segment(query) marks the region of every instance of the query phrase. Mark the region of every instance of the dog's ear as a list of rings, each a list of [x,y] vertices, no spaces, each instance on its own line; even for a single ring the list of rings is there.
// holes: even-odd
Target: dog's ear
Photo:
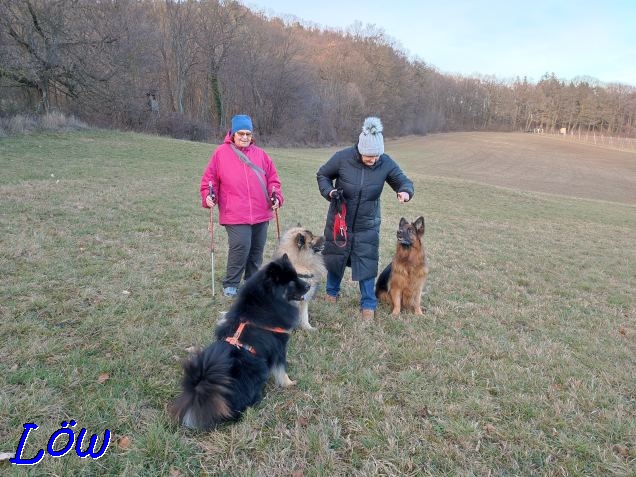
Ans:
[[[403,217],[400,219],[399,226],[401,228],[402,228],[410,223]]]
[[[274,276],[280,273],[280,271],[284,262],[288,257],[286,253],[280,257],[268,263],[265,267],[268,276]]]
[[[266,265],[266,270],[268,278],[274,283],[278,283],[283,280],[284,272],[289,269],[293,269],[293,266],[286,252],[282,256],[277,259],[272,261]]]
[[[285,253],[280,257],[279,262],[281,268],[285,268],[285,267],[289,268],[293,268],[293,266],[291,262],[287,253]]]
[[[305,245],[306,242],[305,235],[301,233],[298,233],[296,237],[296,244],[299,249],[302,249]]]
[[[423,235],[425,230],[425,222],[423,216],[419,216],[413,224],[415,228],[418,235]]]

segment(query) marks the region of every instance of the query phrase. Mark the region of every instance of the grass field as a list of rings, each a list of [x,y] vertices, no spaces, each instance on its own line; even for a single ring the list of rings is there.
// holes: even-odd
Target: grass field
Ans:
[[[395,319],[382,307],[371,325],[358,321],[358,285],[347,279],[340,304],[311,303],[310,313],[316,332],[294,332],[289,351],[289,374],[299,385],[284,392],[268,384],[265,400],[236,424],[201,435],[170,425],[164,407],[178,392],[181,361],[188,347],[209,342],[218,314],[230,304],[217,293],[227,257],[224,229],[216,227],[216,297],[212,297],[207,213],[199,205],[198,182],[213,146],[134,134],[91,131],[0,139],[0,324],[0,454],[16,452],[26,423],[38,424],[23,447],[22,459],[32,459],[64,422],[73,420],[90,435],[112,432],[109,448],[100,459],[80,459],[74,450],[59,458],[46,455],[32,468],[0,462],[3,475],[141,475],[322,476],[351,475],[634,476],[636,467],[636,155],[521,134],[449,134],[387,141],[386,148],[415,182],[416,195],[410,203],[400,206],[387,188],[383,200],[381,267],[391,259],[399,217],[425,216],[430,277],[423,299],[425,317],[404,314]],[[300,223],[319,233],[328,207],[317,191],[315,172],[335,149],[270,150],[282,178],[287,202],[280,212],[281,229]],[[271,255],[277,238],[272,222],[267,254]],[[59,450],[66,442],[62,436],[54,448]]]

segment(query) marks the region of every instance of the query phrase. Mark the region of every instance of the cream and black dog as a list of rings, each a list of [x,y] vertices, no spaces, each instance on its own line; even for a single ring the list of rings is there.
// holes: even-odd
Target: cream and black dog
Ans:
[[[322,252],[325,240],[323,236],[315,236],[312,232],[305,228],[300,226],[289,229],[285,232],[281,238],[279,244],[275,253],[274,258],[287,254],[290,260],[297,272],[299,277],[306,281],[310,284],[310,290],[304,295],[304,299],[297,303],[299,307],[300,317],[299,328],[311,330],[314,329],[309,322],[308,304],[314,296],[322,278],[326,276],[326,269],[324,263]]]

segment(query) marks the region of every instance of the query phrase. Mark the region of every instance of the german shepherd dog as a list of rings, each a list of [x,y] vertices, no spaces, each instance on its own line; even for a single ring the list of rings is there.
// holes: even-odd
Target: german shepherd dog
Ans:
[[[398,315],[402,309],[410,310],[419,315],[423,314],[420,302],[422,292],[427,280],[428,270],[425,251],[422,240],[425,232],[425,219],[421,216],[410,224],[405,218],[401,218],[397,232],[397,246],[393,260],[382,272],[376,282],[375,294],[378,299],[392,306],[392,315]]]
[[[310,330],[316,329],[309,324],[309,315],[308,310],[309,302],[314,297],[319,284],[326,273],[322,252],[325,241],[324,236],[316,236],[309,230],[299,225],[286,231],[281,238],[273,257],[277,257],[287,254],[298,274],[300,278],[308,282],[310,286],[310,290],[304,296],[302,301],[295,303],[299,306],[300,316],[299,328]]]
[[[245,282],[233,304],[215,331],[216,340],[184,362],[181,394],[169,406],[169,411],[174,420],[187,427],[202,430],[210,430],[225,422],[237,420],[246,409],[259,403],[263,396],[263,389],[271,373],[277,386],[286,387],[296,384],[287,375],[286,353],[290,333],[298,324],[298,308],[291,302],[302,299],[309,289],[309,284],[299,277],[286,254],[267,264]]]

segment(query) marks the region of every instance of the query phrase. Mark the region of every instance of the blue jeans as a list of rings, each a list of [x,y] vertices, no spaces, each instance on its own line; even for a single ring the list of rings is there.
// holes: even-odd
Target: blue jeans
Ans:
[[[362,309],[368,309],[375,310],[377,306],[377,300],[375,296],[374,283],[375,285],[375,277],[372,277],[358,282],[361,295],[360,305]],[[326,291],[328,295],[337,297],[340,291],[340,286],[342,277],[336,275],[329,272],[327,274]]]

